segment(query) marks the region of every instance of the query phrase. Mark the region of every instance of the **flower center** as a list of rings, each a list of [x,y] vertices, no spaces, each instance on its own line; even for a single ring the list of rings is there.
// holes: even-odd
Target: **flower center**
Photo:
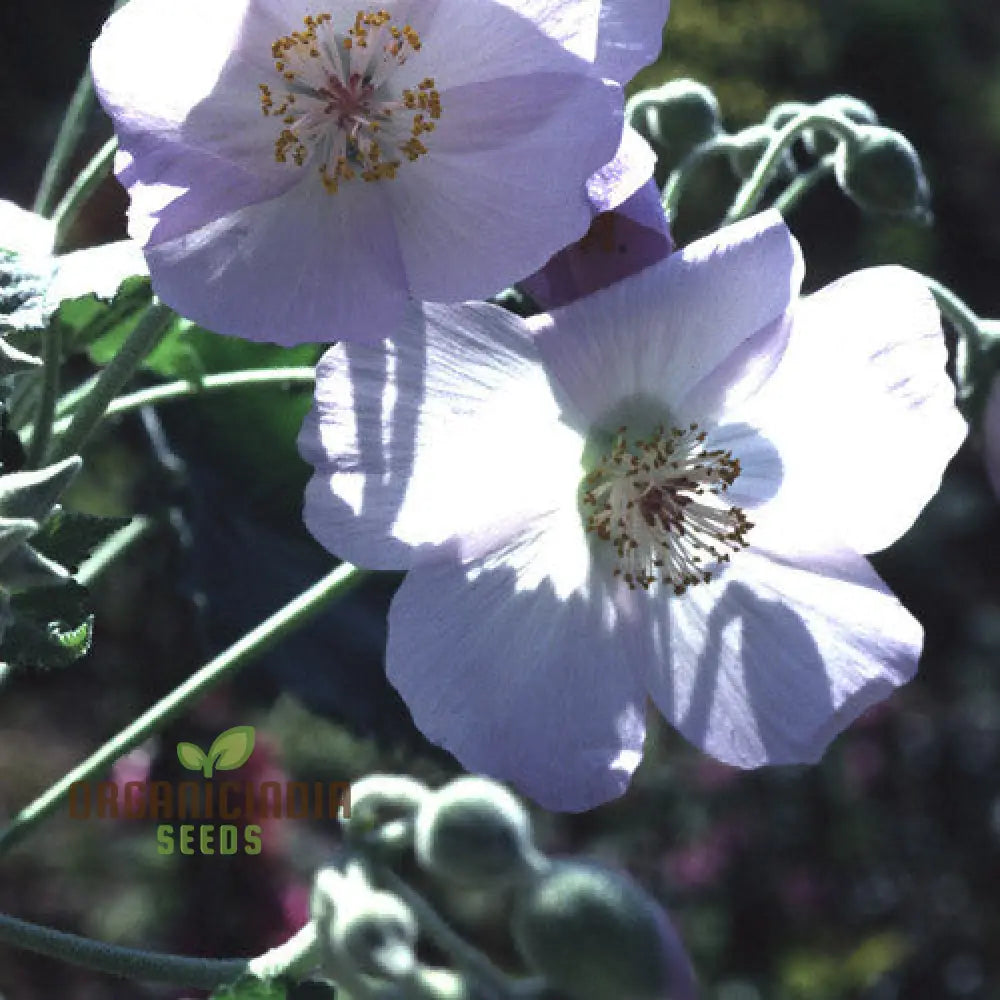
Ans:
[[[393,179],[403,160],[414,161],[428,152],[420,136],[433,131],[441,113],[440,96],[432,77],[425,78],[416,87],[393,91],[391,75],[422,47],[419,35],[410,25],[395,26],[388,10],[359,11],[352,26],[344,37],[334,33],[329,12],[304,17],[304,29],[275,40],[271,53],[285,93],[277,95],[267,83],[258,85],[262,114],[277,117],[283,123],[274,145],[275,161],[301,166],[313,155],[319,162],[319,173],[326,191],[336,194],[341,183],[359,176],[366,182]]]
[[[649,438],[628,440],[626,427],[619,428],[612,450],[583,478],[583,499],[586,530],[614,547],[617,557],[613,575],[622,577],[632,590],[639,586],[647,590],[658,581],[671,586],[678,596],[693,584],[711,581],[713,568],[747,545],[745,534],[753,526],[741,508],[727,504],[722,497],[740,474],[740,463],[729,451],[705,449],[706,434],[694,422],[686,430],[658,427]]]

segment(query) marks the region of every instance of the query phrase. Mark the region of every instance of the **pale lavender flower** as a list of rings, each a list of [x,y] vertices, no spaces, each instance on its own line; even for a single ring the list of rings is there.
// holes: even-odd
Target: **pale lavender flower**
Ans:
[[[391,604],[387,670],[421,730],[468,767],[509,781],[549,808],[583,810],[622,792],[641,756],[647,697],[692,742],[721,761],[742,767],[816,761],[837,732],[915,673],[923,631],[859,553],[878,551],[905,533],[939,484],[943,469],[965,435],[948,377],[939,315],[921,277],[896,266],[861,271],[800,300],[802,265],[798,246],[777,213],[769,212],[720,231],[585,299],[527,321],[489,305],[426,306],[397,343],[333,348],[319,366],[315,405],[300,434],[301,452],[317,468],[306,495],[305,522],[327,549],[363,567],[410,570]]]
[[[624,81],[657,55],[668,0],[326,0],[134,0],[110,18],[93,49],[92,68],[99,96],[114,121],[122,150],[115,168],[131,196],[130,233],[144,245],[156,293],[186,316],[222,333],[281,342],[379,339],[395,333],[412,299],[448,301],[487,296],[540,267],[552,253],[584,234],[591,219],[585,181],[614,156],[622,131]]]
[[[669,255],[673,246],[658,187],[651,177],[656,157],[646,140],[631,126],[627,126],[616,157],[589,180],[586,186],[594,220],[585,236],[553,256],[544,267],[518,284],[538,305],[546,310],[558,307],[605,287]]]

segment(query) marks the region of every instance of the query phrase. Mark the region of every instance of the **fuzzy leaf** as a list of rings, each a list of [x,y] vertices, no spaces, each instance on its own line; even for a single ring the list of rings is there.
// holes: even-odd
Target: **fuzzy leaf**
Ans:
[[[12,595],[10,601],[9,622],[0,645],[0,658],[16,669],[50,669],[68,666],[88,652],[92,641],[94,620],[88,592],[81,586],[71,581],[61,586],[40,588]]]

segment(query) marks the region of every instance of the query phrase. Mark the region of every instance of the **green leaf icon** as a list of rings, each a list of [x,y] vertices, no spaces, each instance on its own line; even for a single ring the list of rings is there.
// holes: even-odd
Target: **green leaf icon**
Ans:
[[[195,744],[186,742],[182,742],[177,745],[177,755],[180,762],[186,769],[197,771],[202,770],[208,759],[201,749]]]
[[[254,748],[255,736],[254,726],[244,725],[230,728],[219,735],[213,742],[207,755],[217,769],[226,770],[233,770],[243,765],[249,758]]]

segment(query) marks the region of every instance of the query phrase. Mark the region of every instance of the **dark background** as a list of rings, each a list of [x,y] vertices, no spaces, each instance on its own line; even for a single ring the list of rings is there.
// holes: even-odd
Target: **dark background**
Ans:
[[[1000,508],[985,482],[975,429],[937,497],[910,533],[875,564],[928,631],[919,678],[841,737],[820,766],[743,774],[713,763],[664,727],[654,728],[643,766],[625,798],[580,817],[538,816],[539,840],[549,851],[585,853],[624,864],[670,907],[694,958],[706,996],[723,1000],[912,1000],[1000,996],[1000,557]],[[306,472],[289,445],[309,394],[272,392],[164,411],[165,439],[184,467],[151,448],[148,428],[130,420],[93,450],[75,503],[92,510],[154,513],[164,525],[99,584],[96,650],[63,674],[20,675],[0,689],[0,819],[14,812],[206,659],[331,566],[298,525],[299,496]],[[805,249],[811,289],[860,266],[895,261],[934,274],[984,315],[1000,315],[1000,6],[973,0],[674,0],[663,60],[641,76],[644,85],[688,74],[714,86],[731,129],[759,120],[774,102],[849,93],[872,103],[885,123],[906,133],[921,155],[933,190],[934,227],[865,218],[829,183],[812,194],[790,220]],[[218,956],[258,952],[299,926],[309,874],[335,844],[330,826],[288,823],[267,832],[265,853],[258,858],[163,858],[156,854],[153,828],[142,824],[76,823],[60,814],[0,864],[0,910],[121,943]],[[114,776],[178,777],[172,746],[181,738],[205,745],[228,724],[257,724],[262,744],[251,765],[257,772],[340,780],[396,768],[439,782],[455,765],[423,742],[381,674],[385,608],[395,580],[386,575],[181,718],[158,743],[132,755]],[[0,10],[1,196],[29,205],[61,115],[105,12],[104,3],[8,0]],[[6,1000],[175,996],[0,948],[0,995]],[[72,234],[78,246],[121,236],[124,195],[109,181]],[[466,904],[460,914],[501,957],[509,954],[499,915]],[[80,164],[108,135],[108,124],[95,112]],[[697,205],[680,219],[682,240],[700,225]],[[858,486],[891,492],[891,481]]]

